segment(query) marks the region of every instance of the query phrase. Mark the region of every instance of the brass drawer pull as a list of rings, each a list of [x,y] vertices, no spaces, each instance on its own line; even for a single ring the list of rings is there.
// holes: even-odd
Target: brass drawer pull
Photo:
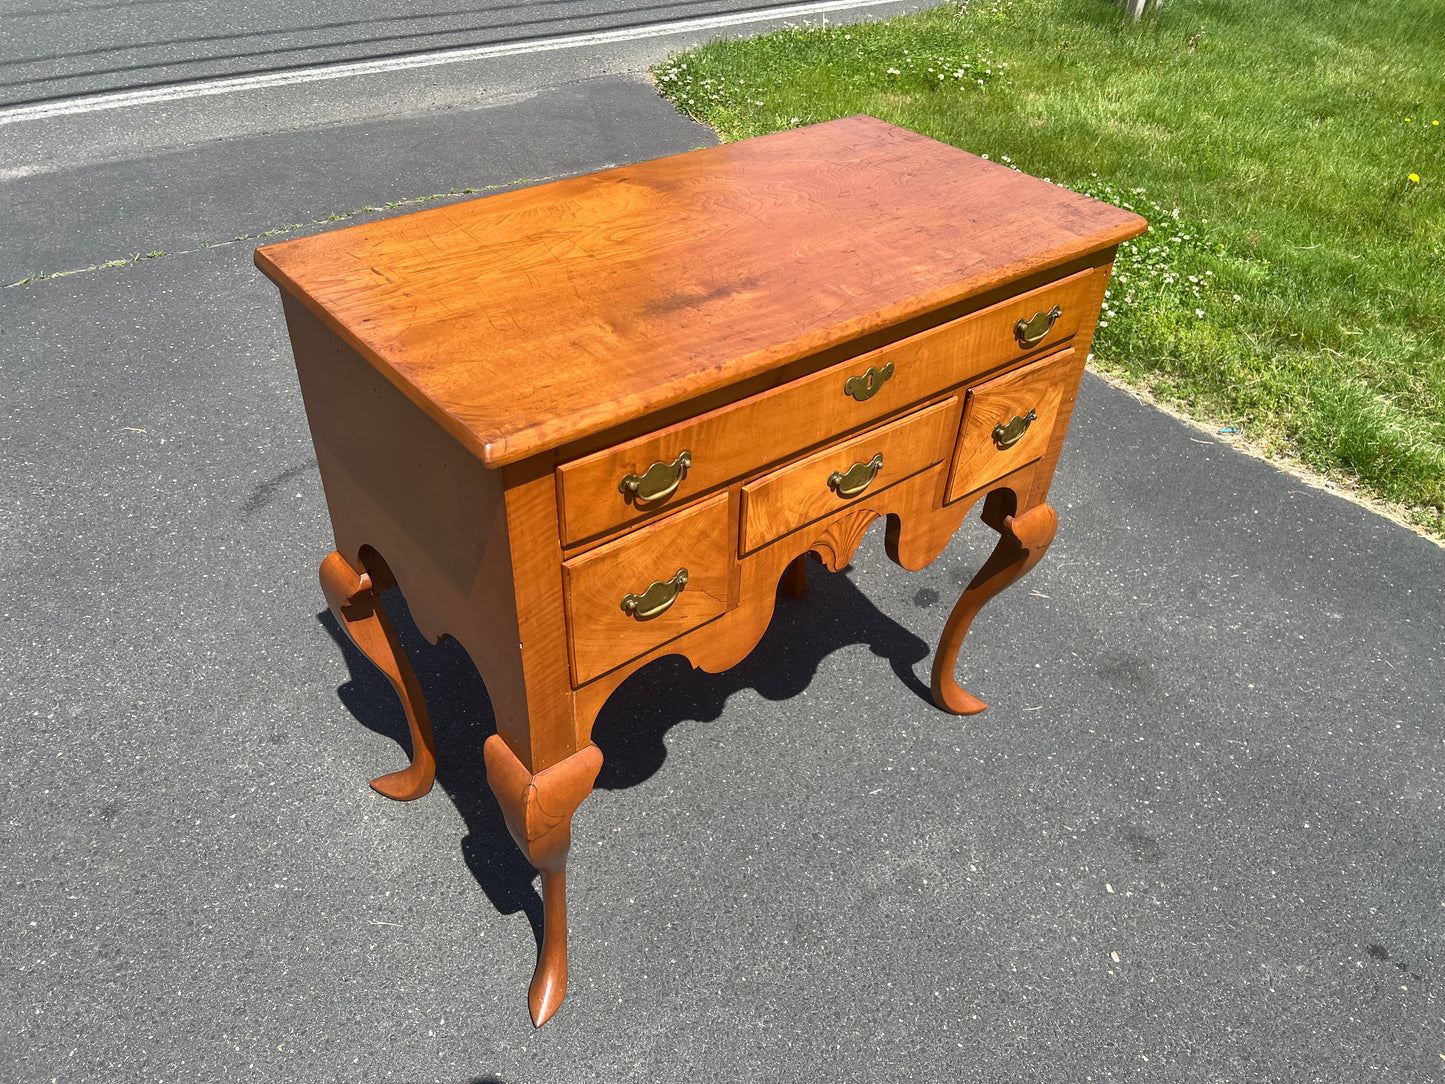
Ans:
[[[880,369],[871,366],[862,374],[849,377],[845,382],[844,392],[859,402],[864,402],[872,397],[895,372],[895,364],[890,361]]]
[[[623,612],[639,621],[648,621],[664,614],[673,604],[688,582],[688,570],[681,567],[671,580],[653,582],[642,595],[628,594],[621,601],[621,608]]]
[[[640,503],[651,503],[664,500],[674,493],[692,465],[691,451],[683,450],[671,464],[659,461],[652,464],[643,475],[627,474],[621,479],[618,488],[625,498]]]
[[[828,487],[834,490],[840,498],[848,499],[859,495],[869,486],[883,466],[883,455],[879,453],[866,463],[857,463],[846,472],[833,471],[827,479]]]
[[[1036,410],[1031,408],[1025,416],[1014,416],[1011,421],[1006,424],[1001,423],[995,426],[992,432],[993,442],[999,450],[1007,450],[1017,443],[1026,433],[1030,425],[1037,417]]]
[[[1062,313],[1060,306],[1056,304],[1050,310],[1037,312],[1029,320],[1019,319],[1014,328],[1014,333],[1020,345],[1025,347],[1035,345],[1047,336]]]

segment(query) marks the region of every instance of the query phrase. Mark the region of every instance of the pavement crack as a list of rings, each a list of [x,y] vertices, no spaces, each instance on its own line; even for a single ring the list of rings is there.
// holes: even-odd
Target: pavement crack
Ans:
[[[324,217],[212,242],[205,242],[196,247],[171,251],[157,250],[145,253],[137,253],[69,270],[35,273],[0,287],[7,289],[98,271],[127,266],[143,261],[188,254],[281,236],[312,227],[347,221],[361,216],[423,205],[431,202],[465,195],[482,194],[555,180],[572,174],[565,173],[539,177],[518,178],[508,182],[482,186],[469,186],[427,195],[386,202],[378,206],[368,205],[349,211],[330,214]]]
[[[313,458],[300,465],[285,470],[273,477],[255,486],[250,497],[245,501],[240,510],[243,517],[248,518],[279,498],[281,488],[310,471],[317,469],[317,461]]]
[[[5,284],[4,288],[10,288],[47,280],[71,276],[88,272],[130,265],[145,260],[156,259],[169,254],[161,249],[143,254],[138,253],[122,258],[114,259],[82,268],[56,272],[34,274],[15,282]]]

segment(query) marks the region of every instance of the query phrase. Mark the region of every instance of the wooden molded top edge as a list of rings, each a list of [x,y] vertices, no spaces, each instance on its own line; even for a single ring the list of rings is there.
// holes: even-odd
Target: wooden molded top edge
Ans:
[[[1147,228],[1141,217],[862,115],[270,245],[256,251],[256,265],[329,325],[489,466],[500,466],[708,394],[856,338],[1117,245]]]

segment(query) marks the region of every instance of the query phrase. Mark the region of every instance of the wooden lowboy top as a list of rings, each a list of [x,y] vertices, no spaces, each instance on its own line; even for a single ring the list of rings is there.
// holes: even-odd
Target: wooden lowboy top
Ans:
[[[339,334],[488,466],[500,466],[737,384],[828,349],[1127,240],[1146,228],[1142,218],[869,117],[859,116],[266,246],[255,253],[256,265]]]

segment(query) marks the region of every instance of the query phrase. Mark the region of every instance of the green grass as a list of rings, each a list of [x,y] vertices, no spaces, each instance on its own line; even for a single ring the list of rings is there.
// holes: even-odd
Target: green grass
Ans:
[[[948,5],[915,16],[849,27],[800,27],[745,41],[712,43],[653,69],[662,93],[730,140],[864,112],[1133,209],[1151,219],[1152,231],[1121,255],[1095,348],[1097,364],[1200,416],[1213,418],[1332,477],[1353,480],[1374,495],[1406,505],[1417,522],[1445,534],[1445,4],[1437,0],[1174,0],[1136,24],[1104,0],[1001,0],[990,5]]]

